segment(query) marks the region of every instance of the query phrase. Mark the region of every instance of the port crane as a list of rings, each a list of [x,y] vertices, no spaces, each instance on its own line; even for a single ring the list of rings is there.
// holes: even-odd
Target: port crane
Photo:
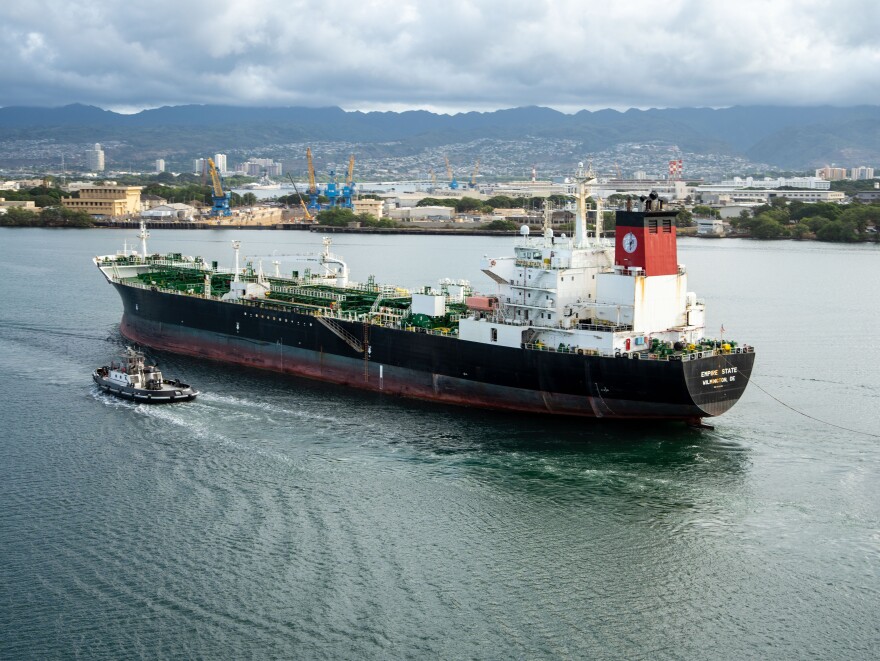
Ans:
[[[318,202],[318,197],[320,193],[317,185],[311,149],[308,147],[306,152],[309,183],[308,193],[309,197],[309,201],[308,208],[314,210],[320,210],[320,206]]]
[[[230,203],[231,196],[229,192],[224,192],[219,173],[212,158],[208,158],[207,163],[210,174],[212,185],[212,208],[210,214],[212,216],[231,216]]]
[[[448,156],[445,156],[445,161],[446,165],[447,175],[450,181],[449,186],[450,189],[454,190],[458,188],[458,183],[455,178],[454,173],[450,165],[449,161]]]
[[[353,207],[353,198],[356,193],[356,185],[353,179],[355,159],[354,154],[351,154],[349,160],[347,174],[342,191],[342,200],[341,205],[342,207],[352,209]]]
[[[288,176],[294,188],[296,194],[298,198],[304,212],[304,216],[306,221],[312,221],[313,219],[305,202],[299,192],[295,182],[291,175],[288,172]]]
[[[341,197],[341,192],[339,189],[335,170],[330,170],[329,173],[330,178],[324,190],[324,194],[328,199],[328,205],[324,208],[334,208],[338,204],[337,200]]]
[[[478,157],[468,186],[472,189],[476,187],[476,178],[478,175],[480,163],[480,159]]]
[[[308,192],[309,198],[308,210],[315,211],[330,208],[339,207],[353,209],[353,198],[356,193],[356,185],[353,179],[355,158],[353,154],[350,155],[346,177],[341,189],[334,170],[329,171],[330,178],[323,192],[317,185],[315,171],[311,149],[307,148],[307,158],[309,182]],[[322,194],[328,198],[328,204],[319,204],[318,197]]]

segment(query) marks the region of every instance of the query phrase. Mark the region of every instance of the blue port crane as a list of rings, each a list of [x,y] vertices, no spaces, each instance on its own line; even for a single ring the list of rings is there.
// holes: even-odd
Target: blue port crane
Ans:
[[[449,187],[450,189],[455,190],[458,188],[458,183],[449,162],[448,156],[445,156],[445,159],[447,174],[450,180]]]
[[[356,193],[356,185],[353,179],[354,164],[355,160],[354,155],[350,155],[347,174],[344,184],[341,188],[334,169],[329,171],[330,179],[322,191],[317,184],[314,165],[311,150],[307,148],[307,158],[309,182],[308,192],[309,198],[308,210],[319,211],[323,209],[339,207],[353,209],[353,198]],[[322,204],[317,200],[321,194],[329,199],[326,204]]]
[[[230,201],[231,196],[229,192],[224,192],[220,176],[212,158],[207,158],[207,165],[209,169],[212,184],[212,208],[210,214],[212,216],[231,216]]]
[[[312,155],[310,147],[308,147],[306,152],[309,183],[308,193],[309,197],[308,209],[317,211],[321,209],[318,199],[320,192],[317,185]]]

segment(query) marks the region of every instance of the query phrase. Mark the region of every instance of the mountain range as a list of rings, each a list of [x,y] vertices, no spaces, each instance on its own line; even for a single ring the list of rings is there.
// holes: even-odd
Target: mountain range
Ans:
[[[381,112],[345,111],[337,107],[315,108],[294,107],[254,108],[219,105],[191,105],[155,108],[132,114],[122,114],[87,105],[75,104],[56,108],[0,107],[0,146],[7,145],[0,160],[9,161],[9,147],[28,140],[73,144],[95,142],[119,144],[119,158],[187,157],[216,151],[221,144],[224,150],[252,150],[267,146],[316,141],[343,142],[375,147],[393,142],[398,153],[480,140],[516,140],[526,136],[539,140],[566,140],[575,142],[582,153],[598,152],[625,143],[666,143],[690,153],[735,155],[783,169],[805,169],[835,163],[847,166],[880,164],[880,106],[834,107],[830,106],[800,107],[746,106],[719,109],[688,108],[581,111],[571,115],[542,107],[525,107],[489,112],[470,112],[451,115],[435,114],[427,111]]]

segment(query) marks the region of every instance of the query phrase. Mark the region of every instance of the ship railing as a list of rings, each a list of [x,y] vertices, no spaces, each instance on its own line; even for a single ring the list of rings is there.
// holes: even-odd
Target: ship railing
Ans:
[[[346,300],[346,295],[322,290],[292,286],[287,286],[271,284],[271,291],[296,296],[301,296],[311,298],[319,298],[341,302]]]
[[[621,351],[610,352],[592,348],[587,348],[561,344],[556,346],[545,345],[541,342],[534,342],[521,344],[524,349],[556,353],[564,353],[582,355],[657,361],[679,361],[684,362],[722,355],[754,353],[754,348],[750,346],[738,347],[725,350],[719,348],[688,352],[662,353],[650,353],[646,351],[620,352]]]
[[[641,267],[636,267],[614,266],[614,272],[619,275],[628,276],[632,277],[645,275],[645,269]],[[682,265],[678,265],[676,270],[678,275],[684,275],[686,272],[686,268]]]
[[[558,353],[565,353],[583,355],[605,355],[597,349],[589,348],[585,348],[562,344],[555,346],[550,346],[539,341],[521,344],[523,348],[531,350]]]
[[[634,330],[632,325],[619,324],[621,325],[613,324],[578,324],[575,328],[575,330],[582,330],[606,332],[621,332],[630,331]]]
[[[402,330],[410,332],[446,337],[457,337],[458,333],[457,329],[428,329],[416,326],[411,326],[407,325],[402,327]]]

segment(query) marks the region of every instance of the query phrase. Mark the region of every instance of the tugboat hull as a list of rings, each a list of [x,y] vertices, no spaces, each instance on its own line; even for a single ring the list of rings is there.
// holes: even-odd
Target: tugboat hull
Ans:
[[[120,398],[149,404],[170,403],[184,401],[194,400],[199,393],[186,384],[176,384],[172,381],[164,381],[161,389],[143,389],[120,385],[103,378],[96,369],[92,376],[95,383],[102,391]]]

